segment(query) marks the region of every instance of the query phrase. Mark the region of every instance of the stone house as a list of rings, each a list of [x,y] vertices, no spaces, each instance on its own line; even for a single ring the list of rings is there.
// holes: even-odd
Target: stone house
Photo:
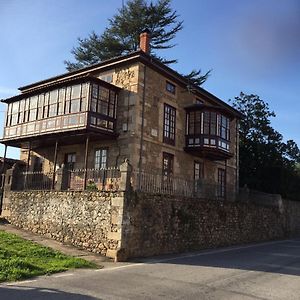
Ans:
[[[120,165],[127,157],[138,177],[143,172],[150,172],[160,174],[165,178],[184,178],[188,180],[201,180],[207,184],[218,184],[222,196],[228,186],[238,187],[238,124],[241,114],[232,107],[204,89],[190,84],[183,76],[149,55],[149,33],[141,33],[140,50],[71,72],[34,83],[19,88],[20,94],[1,101],[8,105],[3,137],[1,141],[5,146],[19,147],[21,151],[20,159],[27,163],[27,171],[50,173],[64,165],[71,169],[99,169]]]

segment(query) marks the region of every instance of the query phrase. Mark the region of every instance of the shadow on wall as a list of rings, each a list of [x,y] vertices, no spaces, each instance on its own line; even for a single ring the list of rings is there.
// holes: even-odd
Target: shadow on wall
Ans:
[[[19,299],[26,300],[38,300],[42,299],[53,300],[91,300],[102,299],[100,298],[96,298],[80,294],[71,293],[67,293],[56,289],[41,288],[21,286],[13,285],[9,287],[0,287],[0,299],[11,300]]]
[[[255,245],[253,244],[248,246],[224,248],[223,249],[207,250],[191,253],[187,253],[179,255],[166,255],[154,257],[150,259],[135,259],[130,261],[154,264],[158,263],[191,266],[194,267],[204,267],[226,269],[245,271],[254,271],[266,273],[286,274],[287,275],[300,276],[300,256],[299,252],[300,248],[300,238],[298,239],[269,242]]]

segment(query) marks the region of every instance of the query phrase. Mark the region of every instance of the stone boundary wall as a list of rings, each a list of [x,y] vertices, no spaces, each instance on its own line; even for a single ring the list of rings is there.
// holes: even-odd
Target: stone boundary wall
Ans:
[[[61,242],[68,243],[87,250],[104,255],[115,257],[118,250],[121,246],[121,224],[123,209],[123,193],[87,192],[74,191],[70,192],[40,191],[30,191],[26,192],[10,192],[10,216],[6,218],[15,226],[55,239]]]
[[[285,201],[283,210],[278,207],[259,206],[251,203],[231,202],[223,202],[208,200],[186,199],[169,196],[135,193],[126,199],[126,211],[123,222],[123,244],[128,257],[138,257],[180,252],[255,242],[265,241],[286,238],[293,234],[300,234],[300,202],[288,201],[289,207]]]
[[[63,191],[59,192],[51,191],[26,191],[22,192],[10,192],[9,210],[10,214],[9,221],[14,225],[57,240],[74,245],[87,250],[114,258],[115,260],[122,261],[135,257],[143,257],[162,254],[173,253],[270,240],[286,238],[292,235],[300,234],[300,202],[296,202],[283,200],[283,205],[279,207],[261,206],[251,203],[235,202],[224,202],[213,200],[203,200],[192,198],[186,198],[137,192],[118,192],[114,193],[91,191]]]

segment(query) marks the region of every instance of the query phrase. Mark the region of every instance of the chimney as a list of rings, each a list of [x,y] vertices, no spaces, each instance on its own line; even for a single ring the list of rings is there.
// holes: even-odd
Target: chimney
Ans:
[[[140,35],[140,50],[141,50],[146,53],[149,54],[150,54],[150,31],[147,29],[146,29],[142,31]]]

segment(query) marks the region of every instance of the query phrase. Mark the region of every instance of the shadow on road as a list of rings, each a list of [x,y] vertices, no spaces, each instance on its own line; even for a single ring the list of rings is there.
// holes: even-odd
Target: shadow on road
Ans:
[[[94,300],[98,300],[101,298],[96,298],[84,295],[72,293],[65,292],[55,289],[39,288],[31,287],[27,287],[15,285],[16,286],[11,286],[7,287],[1,286],[0,289],[0,299],[11,299],[34,300],[39,300],[43,299],[52,300]]]
[[[289,275],[300,276],[300,239],[293,239],[295,240],[273,242],[275,243],[251,245],[243,247],[217,249],[211,250],[207,250],[191,253],[185,253],[178,255],[165,255],[148,259],[136,259],[132,261],[137,262],[152,264],[159,263],[183,265],[232,269],[276,273]]]

